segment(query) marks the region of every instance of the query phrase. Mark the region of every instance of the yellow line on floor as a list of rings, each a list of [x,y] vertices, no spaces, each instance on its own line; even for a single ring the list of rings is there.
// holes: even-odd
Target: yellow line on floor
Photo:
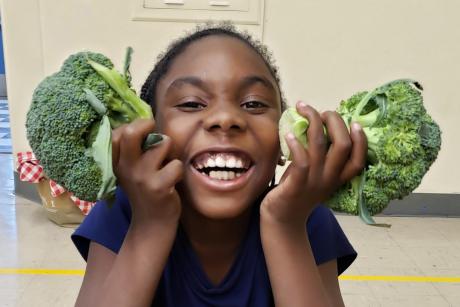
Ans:
[[[442,283],[460,283],[460,277],[427,276],[380,276],[358,275],[341,275],[338,280],[347,281],[375,281],[398,282],[419,282]],[[65,275],[84,276],[84,270],[72,269],[56,269],[10,268],[0,268],[0,275]]]
[[[431,276],[377,276],[355,275],[341,275],[338,280],[351,281],[375,281],[398,282],[420,282],[441,283],[460,283],[460,277],[453,277]]]
[[[74,275],[83,276],[84,274],[84,270],[70,269],[43,269],[23,268],[0,268],[0,275]]]

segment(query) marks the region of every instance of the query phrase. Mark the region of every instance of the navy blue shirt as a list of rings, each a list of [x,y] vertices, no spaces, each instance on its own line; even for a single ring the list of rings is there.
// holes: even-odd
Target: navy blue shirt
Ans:
[[[248,306],[257,307],[274,306],[272,293],[261,242],[259,228],[259,210],[255,207],[246,236],[241,244],[239,252],[231,268],[219,285],[213,285],[207,277],[183,230],[179,227],[175,241],[166,265],[152,306],[185,306],[189,307],[214,306]],[[130,223],[131,211],[128,199],[122,191],[118,188],[115,203],[110,207],[103,202],[97,204],[72,236],[72,240],[85,260],[87,259],[90,241],[94,241],[117,253],[120,249]],[[312,213],[307,223],[307,230],[312,250],[317,264],[321,264],[336,259],[339,275],[353,262],[357,255],[336,220],[330,209],[320,205]]]

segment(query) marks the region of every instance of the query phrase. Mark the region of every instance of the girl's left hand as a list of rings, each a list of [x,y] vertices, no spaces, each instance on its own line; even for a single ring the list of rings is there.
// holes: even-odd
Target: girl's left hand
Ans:
[[[308,147],[306,150],[291,133],[286,136],[287,143],[292,153],[292,161],[282,177],[278,186],[268,193],[261,203],[261,215],[281,223],[298,223],[305,227],[306,220],[317,204],[328,199],[335,190],[361,172],[364,166],[367,152],[367,139],[361,127],[357,124],[352,124],[350,133],[338,113],[330,111],[320,114],[313,108],[299,101],[297,105],[297,112],[308,119],[309,125],[307,132]],[[327,129],[330,145],[324,133],[323,125]]]

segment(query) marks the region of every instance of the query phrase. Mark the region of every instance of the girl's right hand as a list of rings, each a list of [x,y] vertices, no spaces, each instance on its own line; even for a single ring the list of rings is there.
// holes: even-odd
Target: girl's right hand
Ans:
[[[138,119],[131,123],[122,126],[112,131],[112,147],[113,169],[118,183],[127,195],[131,204],[132,214],[131,226],[147,226],[157,222],[164,223],[176,223],[181,215],[181,200],[174,186],[183,178],[183,163],[177,159],[168,160],[172,147],[172,140],[163,134],[164,139],[143,153],[142,144],[147,135],[153,131],[155,124],[153,120],[144,120]]]

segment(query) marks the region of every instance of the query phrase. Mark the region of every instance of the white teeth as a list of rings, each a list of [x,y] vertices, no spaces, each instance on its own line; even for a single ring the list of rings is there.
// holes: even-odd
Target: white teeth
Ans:
[[[228,154],[218,154],[216,155],[207,157],[207,159],[196,162],[195,166],[197,169],[210,168],[218,167],[223,168],[249,168],[249,161],[244,161],[239,157]]]
[[[233,172],[234,171],[212,171],[209,173],[209,177],[220,180],[231,180],[235,178],[235,177],[239,177],[241,174]]]
[[[242,160],[235,157],[232,157],[218,156],[214,158],[210,157],[207,160],[197,164],[197,168],[200,169],[207,167],[219,167],[238,168],[242,168],[244,167],[243,162]]]
[[[226,162],[226,167],[229,168],[235,168],[236,164],[236,159],[234,157],[230,157]]]
[[[243,163],[242,160],[236,160],[235,163],[235,167],[238,168],[242,168],[243,167]]]
[[[225,167],[226,163],[226,162],[221,156],[217,156],[219,157],[216,157],[215,163],[217,167]]]
[[[208,167],[215,167],[216,165],[215,161],[213,160],[215,159],[209,158],[207,161],[205,166]]]

